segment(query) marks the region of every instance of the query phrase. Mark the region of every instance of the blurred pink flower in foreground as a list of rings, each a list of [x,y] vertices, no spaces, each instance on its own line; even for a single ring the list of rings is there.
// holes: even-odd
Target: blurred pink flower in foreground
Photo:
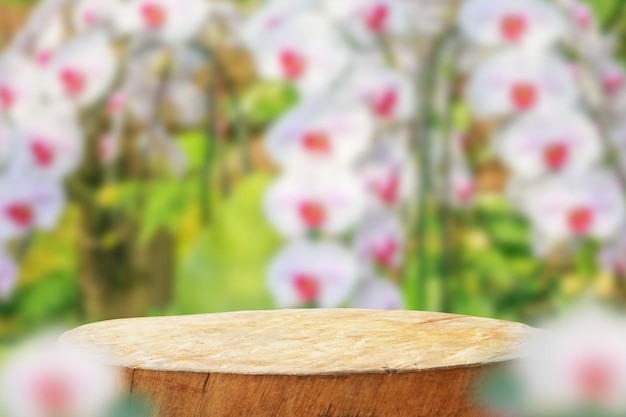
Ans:
[[[284,308],[312,305],[323,308],[331,308],[341,306],[353,291],[358,279],[358,266],[353,254],[337,243],[325,242],[295,241],[284,248],[271,262],[268,272],[270,291],[279,307]]]
[[[524,112],[545,106],[568,106],[575,103],[578,95],[578,91],[572,73],[566,63],[555,55],[539,55],[523,53],[516,51],[508,51],[497,54],[478,67],[471,76],[467,88],[467,100],[476,117],[485,119]]]
[[[268,219],[279,232],[286,237],[297,237],[305,235],[312,231],[319,231],[332,235],[339,235],[354,227],[364,214],[366,197],[363,189],[356,178],[347,172],[330,170],[298,170],[287,173],[273,183],[266,195],[265,202],[265,212]]]
[[[9,53],[0,57],[0,116],[5,115],[12,121],[26,123],[31,120],[30,110],[33,103],[37,103],[40,98],[41,90],[41,76],[40,71],[35,64],[23,56],[13,53]]]
[[[577,410],[595,410],[591,415],[617,416],[626,413],[626,320],[622,317],[613,315],[598,307],[587,306],[564,318],[556,319],[543,325],[549,332],[538,333],[530,339],[524,351],[526,357],[518,361],[512,371],[521,384],[525,412],[518,415],[531,416],[562,416]]]
[[[600,163],[603,155],[603,147],[598,130],[592,122],[581,112],[566,108],[551,107],[537,110],[523,115],[504,130],[495,140],[495,147],[501,159],[512,171],[515,176],[521,179],[528,180],[536,179],[547,174],[562,172],[574,172],[583,173]]]
[[[564,175],[552,177],[531,186],[522,193],[522,209],[529,217],[534,229],[548,242],[557,243],[570,239],[580,237],[591,237],[604,241],[613,237],[624,223],[626,213],[620,185],[615,176],[603,171],[598,171],[576,175]]]
[[[538,0],[468,0],[461,10],[459,17],[459,24],[466,37],[478,45],[487,47],[510,46],[535,49],[548,47],[564,36],[566,27],[563,19],[556,8],[547,2]]]
[[[4,407],[5,417],[102,417],[118,395],[117,379],[113,370],[96,364],[88,360],[78,352],[62,353],[56,350],[53,342],[45,340],[35,342],[32,346],[28,346],[9,357],[2,371],[0,386],[1,403]]]

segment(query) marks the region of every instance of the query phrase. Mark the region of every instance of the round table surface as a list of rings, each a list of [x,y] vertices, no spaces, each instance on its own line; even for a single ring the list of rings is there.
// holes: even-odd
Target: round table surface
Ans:
[[[327,374],[405,372],[496,363],[517,358],[524,339],[536,330],[522,324],[496,320],[439,313],[408,311],[384,311],[341,309],[308,309],[300,310],[252,311],[184,316],[123,319],[89,324],[67,332],[58,340],[61,350],[79,349],[100,362],[118,367],[165,371],[277,375],[316,375]]]

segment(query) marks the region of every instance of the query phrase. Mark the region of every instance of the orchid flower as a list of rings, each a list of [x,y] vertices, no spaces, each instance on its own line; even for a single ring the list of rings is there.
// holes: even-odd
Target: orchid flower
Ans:
[[[83,32],[87,30],[98,28],[108,28],[112,26],[113,20],[119,12],[119,8],[124,4],[118,0],[79,0],[73,10],[73,14],[72,18],[74,25],[79,32]]]
[[[357,43],[365,45],[375,44],[377,38],[387,36],[404,35],[408,33],[410,25],[409,17],[407,13],[408,8],[406,2],[399,0],[344,0],[340,1],[328,0],[322,0],[322,5],[329,15],[343,27]]]
[[[623,353],[626,348],[626,322],[623,317],[613,316],[598,307],[583,307],[566,318],[561,318],[544,324],[543,327],[551,331],[534,334],[524,349],[524,359],[518,360],[513,369],[513,374],[518,380],[523,393],[524,415],[572,415],[575,411],[588,410],[595,410],[598,415],[622,415],[626,410],[626,358]]]
[[[402,226],[396,217],[388,213],[382,211],[365,217],[361,225],[357,230],[354,240],[355,251],[361,261],[369,267],[379,270],[397,272],[401,268],[403,261],[403,251],[405,240]]]
[[[18,144],[15,154],[14,164],[23,165],[22,169],[28,169],[32,172],[51,179],[61,180],[76,170],[81,161],[83,153],[83,135],[73,112],[60,104],[53,108],[41,108],[33,112],[37,122],[25,126],[14,132],[15,138],[14,143]]]
[[[373,136],[374,128],[368,109],[356,103],[330,99],[323,95],[321,99],[310,99],[303,102],[280,119],[270,130],[267,134],[265,144],[269,155],[274,162],[281,166],[297,166],[303,163],[314,164],[321,164],[328,163],[348,168],[352,166],[366,151],[369,146]]]
[[[613,237],[619,228],[624,222],[626,215],[621,186],[614,176],[604,171],[593,171],[588,173],[581,173],[566,175],[558,175],[544,180],[531,186],[523,193],[522,202],[522,211],[526,213],[536,231],[546,239],[555,243],[578,237],[591,237],[605,241]]]
[[[59,15],[54,15],[37,37],[34,43],[34,54],[35,60],[40,67],[44,67],[49,63],[53,56],[62,46],[66,39],[65,27],[62,17]]]
[[[41,80],[41,74],[35,63],[23,56],[13,53],[8,53],[0,57],[0,117],[4,116],[8,119],[15,123],[25,123],[32,122],[31,114],[30,110],[33,105],[39,103],[42,91]]]
[[[344,89],[347,94],[361,101],[370,108],[372,114],[376,119],[384,122],[391,121],[403,121],[415,116],[416,106],[414,85],[406,75],[386,67],[379,63],[365,60],[354,65],[354,69],[347,80]]]
[[[22,237],[28,232],[36,228],[48,230],[55,226],[63,210],[65,203],[64,193],[59,182],[44,177],[34,176],[17,170],[8,172],[0,176],[0,241],[5,241],[14,238]]]
[[[16,285],[18,272],[14,261],[0,248],[0,303],[5,300],[7,300],[11,296]]]
[[[278,306],[282,308],[286,308],[313,305],[324,308],[331,308],[340,307],[347,299],[354,289],[358,281],[358,268],[355,258],[351,252],[336,243],[328,242],[319,242],[297,241],[291,243],[278,254],[271,262],[268,272],[270,290]]]
[[[388,280],[377,278],[370,278],[365,280],[358,288],[352,303],[352,308],[383,310],[400,310],[404,308],[404,303],[402,294],[398,286]]]
[[[322,170],[307,169],[286,173],[272,184],[267,192],[264,203],[266,216],[272,225],[285,237],[296,237],[305,235],[311,232],[318,231],[332,235],[339,235],[354,227],[363,216],[366,204],[366,196],[363,188],[355,177],[349,173],[341,170]]]
[[[404,145],[399,142],[393,142],[396,138],[392,136],[385,142],[380,142],[373,147],[364,160],[359,168],[359,176],[374,202],[387,207],[396,208],[409,202],[414,196],[416,192],[416,169],[409,156],[410,154]]]
[[[174,44],[181,44],[192,40],[200,32],[210,13],[210,3],[204,0],[187,0],[183,3],[177,0],[129,0],[121,4],[117,11],[114,22],[118,33],[132,35],[140,34],[154,37],[165,43]]]
[[[508,46],[535,49],[543,49],[549,47],[564,36],[566,25],[558,9],[545,0],[468,0],[462,5],[458,18],[460,27],[466,37],[478,45],[488,47]]]
[[[319,94],[329,90],[331,86],[346,69],[350,59],[350,52],[342,39],[330,21],[322,15],[312,12],[298,14],[272,28],[265,36],[249,45],[261,77],[267,79],[288,81],[293,83],[303,96]]]
[[[117,70],[116,58],[107,35],[99,31],[94,31],[73,39],[57,52],[46,67],[45,88],[52,99],[66,100],[79,106],[86,106],[94,104],[97,100],[101,99],[113,83]]]
[[[481,119],[487,119],[517,113],[521,113],[541,107],[556,106],[566,106],[575,103],[578,93],[573,75],[568,66],[560,58],[555,55],[540,56],[512,51],[497,54],[478,67],[471,76],[467,88],[467,100],[475,116]]]
[[[6,417],[99,417],[103,416],[118,395],[117,378],[112,369],[94,363],[79,352],[63,353],[56,350],[53,343],[39,341],[9,358],[2,372],[0,393]]]
[[[513,174],[521,179],[530,180],[536,179],[550,173],[565,172],[577,172],[582,173],[589,170],[601,162],[603,154],[603,148],[599,132],[592,122],[580,111],[564,108],[551,107],[530,112],[522,116],[500,134],[495,140],[495,148],[502,161],[512,170]]]

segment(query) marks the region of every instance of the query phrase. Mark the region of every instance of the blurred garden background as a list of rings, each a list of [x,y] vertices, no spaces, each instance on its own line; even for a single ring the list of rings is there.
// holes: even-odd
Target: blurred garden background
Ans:
[[[124,156],[123,168],[113,180],[100,172],[94,159],[88,156],[67,182],[68,201],[58,225],[49,231],[36,231],[10,245],[11,253],[17,253],[18,281],[10,296],[0,299],[0,340],[6,344],[52,325],[68,327],[95,320],[142,315],[173,315],[276,308],[268,282],[268,265],[285,241],[265,218],[263,198],[280,171],[267,154],[263,142],[264,133],[298,102],[298,91],[287,81],[265,80],[257,75],[251,55],[226,43],[212,46],[221,66],[221,78],[208,93],[210,122],[198,127],[176,129],[175,140],[186,168],[179,173],[156,158],[148,167],[131,155]],[[461,102],[448,108],[443,117],[421,107],[420,113],[433,115],[430,122],[449,132],[469,132],[470,160],[476,190],[470,207],[440,204],[433,197],[418,205],[424,220],[405,222],[405,264],[389,276],[401,290],[404,308],[432,310],[529,322],[590,294],[615,305],[626,302],[626,272],[604,267],[597,258],[602,244],[593,239],[580,241],[572,257],[558,253],[538,258],[533,247],[530,223],[511,203],[506,194],[507,169],[485,145],[480,132],[487,128],[472,121],[467,105]],[[623,0],[587,0],[604,30],[615,34],[617,59],[626,64],[626,7]],[[0,0],[0,46],[7,46],[38,2],[34,1]],[[240,0],[234,5],[245,10],[253,10],[261,4],[255,0]],[[425,159],[418,149],[413,156],[417,165]],[[462,80],[453,82],[452,90],[461,88]],[[424,42],[438,42],[434,35]],[[626,265],[626,251],[619,254]]]

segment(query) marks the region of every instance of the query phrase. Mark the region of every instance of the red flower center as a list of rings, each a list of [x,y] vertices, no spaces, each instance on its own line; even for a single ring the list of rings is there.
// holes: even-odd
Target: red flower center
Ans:
[[[388,178],[386,182],[377,188],[377,193],[382,200],[389,205],[395,205],[397,202],[399,197],[400,181],[399,176],[395,174]]]
[[[366,22],[368,29],[377,34],[382,33],[385,29],[389,16],[389,9],[386,5],[382,4],[377,4],[368,10],[366,16]]]
[[[326,218],[326,211],[323,205],[318,202],[310,201],[301,204],[299,208],[299,213],[301,218],[306,225],[310,228],[319,228],[324,222]]]
[[[303,139],[303,145],[306,150],[312,153],[323,154],[328,154],[332,149],[330,140],[327,134],[323,132],[310,132],[305,135]]]
[[[375,248],[374,247],[373,255],[375,260],[378,265],[389,268],[393,267],[393,259],[398,249],[398,245],[396,241],[390,239]]]
[[[7,110],[11,108],[14,104],[16,99],[14,92],[10,88],[6,86],[0,85],[0,106],[3,110]]]
[[[511,99],[516,109],[521,110],[528,110],[533,107],[536,103],[538,98],[538,92],[536,87],[533,84],[521,82],[514,85],[511,89]]]
[[[593,222],[593,212],[588,208],[584,207],[580,207],[572,210],[568,216],[568,221],[570,228],[574,233],[579,234],[584,234],[588,232]]]
[[[34,215],[32,208],[28,205],[24,203],[14,203],[16,204],[9,205],[6,209],[6,214],[9,218],[12,221],[20,227],[25,228],[30,226],[33,220]]]
[[[500,29],[501,33],[505,40],[512,42],[518,42],[522,38],[526,31],[528,26],[527,21],[524,16],[517,14],[511,14],[503,17],[500,25]]]
[[[623,86],[624,82],[624,77],[618,72],[608,74],[603,77],[603,87],[606,93],[610,95],[614,95],[619,92]]]
[[[37,164],[41,166],[46,167],[50,165],[54,162],[55,156],[55,152],[54,148],[50,144],[45,141],[41,140],[35,140],[31,142],[30,147],[31,152]]]
[[[300,274],[295,277],[293,282],[296,291],[302,302],[310,303],[314,301],[318,298],[320,291],[319,281],[314,277],[310,275],[305,273],[306,274]]]
[[[71,69],[64,69],[59,73],[60,80],[64,88],[67,95],[71,97],[75,97],[83,91],[85,87],[85,79],[83,75],[78,71]]]
[[[567,145],[563,143],[555,143],[547,147],[544,151],[544,160],[546,164],[550,169],[555,170],[559,170],[564,166],[568,159],[569,153],[569,149]]]
[[[142,17],[147,27],[151,29],[159,29],[164,25],[166,21],[167,15],[163,8],[159,5],[151,2],[147,2],[142,5],[140,11]]]
[[[372,104],[374,111],[379,117],[384,118],[388,118],[392,116],[397,104],[398,100],[398,94],[396,90],[392,89],[388,89],[374,98]]]
[[[296,52],[290,50],[286,50],[281,53],[279,58],[283,73],[286,78],[290,80],[295,80],[303,76],[306,68],[306,64],[302,56]]]
[[[587,360],[578,365],[576,372],[577,382],[582,393],[587,398],[596,401],[605,399],[611,388],[614,385],[615,375],[610,364],[605,361],[599,360]]]
[[[72,391],[69,382],[53,375],[43,375],[33,382],[33,394],[37,405],[46,412],[47,415],[62,415],[68,412],[71,407]]]

